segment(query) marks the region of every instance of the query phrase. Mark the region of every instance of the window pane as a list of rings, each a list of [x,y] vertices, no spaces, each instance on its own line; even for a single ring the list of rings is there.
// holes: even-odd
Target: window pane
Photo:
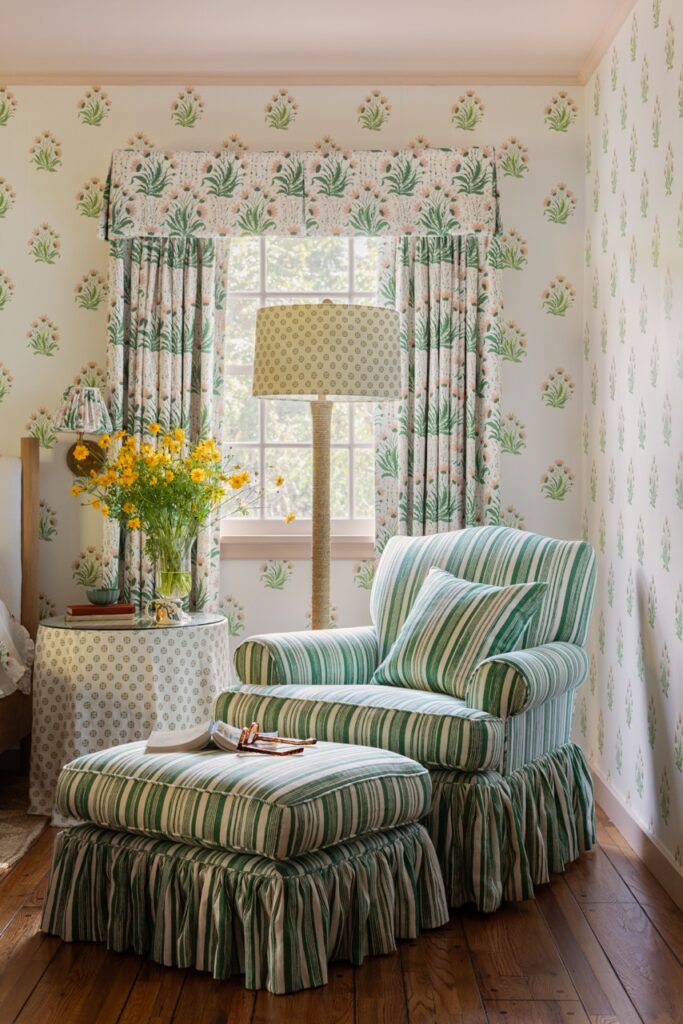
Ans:
[[[330,509],[332,518],[348,518],[350,514],[349,473],[349,449],[332,449],[331,454],[330,481]]]
[[[355,502],[354,517],[359,518],[374,518],[374,455],[372,449],[356,449],[354,453],[354,480]]]
[[[251,481],[256,487],[258,493],[261,489],[261,482],[259,476],[259,450],[255,448],[245,448],[237,446],[231,448],[229,466],[231,470],[239,468],[249,470]],[[249,501],[248,518],[260,518],[260,499],[257,494],[256,499]],[[238,497],[229,498],[232,493],[229,489],[225,507],[225,514],[229,514],[230,511],[239,500],[239,492],[234,492]],[[236,516],[237,520],[243,516]],[[244,498],[244,491],[241,496]]]
[[[373,403],[354,403],[354,440],[356,444],[372,444],[374,441],[374,413],[375,407]]]
[[[259,442],[259,412],[260,400],[251,397],[252,380],[251,375],[240,375],[229,376],[226,385],[225,426],[225,436],[232,442]]]
[[[369,291],[374,293],[376,289],[376,271],[378,247],[379,243],[377,238],[354,238],[355,272],[354,290],[359,291]]]
[[[341,402],[336,402],[333,408],[331,428],[331,439],[333,443],[349,444],[349,403]]]
[[[227,364],[251,365],[253,358],[256,310],[259,304],[257,298],[238,298],[234,297],[228,301],[227,316],[227,335],[226,360]]]
[[[228,286],[228,291],[258,291],[260,286],[260,242],[259,238],[238,237],[230,239]]]
[[[312,435],[311,428],[311,416],[310,403],[306,401],[273,400],[266,402],[266,440],[270,442],[297,442],[310,443]]]
[[[265,490],[266,502],[266,518],[281,518],[290,512],[296,513],[297,518],[310,518],[312,506],[312,450],[308,448],[298,449],[266,448]],[[273,483],[275,473],[285,476],[285,485],[280,493],[276,493]]]
[[[338,291],[348,289],[348,239],[331,237],[303,239],[279,238],[267,239],[267,258],[266,291]]]

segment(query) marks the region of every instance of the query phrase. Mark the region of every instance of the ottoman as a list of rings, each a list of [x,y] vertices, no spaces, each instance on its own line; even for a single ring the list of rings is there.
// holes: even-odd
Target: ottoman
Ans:
[[[58,834],[41,927],[67,941],[103,941],[114,951],[132,950],[164,964],[209,971],[219,980],[243,972],[246,986],[283,994],[326,983],[328,961],[342,958],[359,965],[366,955],[392,952],[398,938],[414,938],[422,928],[438,927],[448,920],[447,900],[434,847],[420,821],[431,805],[430,773],[413,760],[387,750],[344,744],[320,743],[297,756],[281,757],[217,752],[146,754],[143,743],[133,743],[77,758],[62,770],[57,787],[56,808],[61,815],[84,822]]]

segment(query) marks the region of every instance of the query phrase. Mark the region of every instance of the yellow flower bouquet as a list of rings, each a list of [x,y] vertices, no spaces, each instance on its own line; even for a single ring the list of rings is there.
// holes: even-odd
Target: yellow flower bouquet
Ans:
[[[214,440],[209,437],[189,446],[182,428],[164,433],[158,423],[149,428],[157,443],[139,443],[138,439],[123,432],[101,437],[98,442],[101,448],[110,452],[99,469],[75,482],[71,494],[85,497],[90,505],[129,531],[144,531],[146,552],[157,564],[157,590],[162,597],[177,598],[185,597],[191,590],[190,556],[198,530],[220,511],[220,515],[245,515],[258,499],[259,492],[247,471],[225,459]],[[282,486],[284,479],[279,476],[276,482]]]

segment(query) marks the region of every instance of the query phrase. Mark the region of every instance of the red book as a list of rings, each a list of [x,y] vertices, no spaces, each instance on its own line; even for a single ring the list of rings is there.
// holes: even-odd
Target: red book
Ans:
[[[109,605],[71,605],[67,606],[67,614],[74,616],[123,615],[131,615],[135,613],[135,609],[133,605],[125,603],[117,603]]]

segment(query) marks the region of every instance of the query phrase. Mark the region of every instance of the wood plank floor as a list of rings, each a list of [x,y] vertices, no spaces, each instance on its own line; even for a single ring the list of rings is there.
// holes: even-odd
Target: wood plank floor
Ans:
[[[480,915],[470,909],[455,912],[448,926],[401,945],[395,955],[368,959],[362,968],[333,964],[328,987],[282,998],[245,991],[238,980],[220,983],[196,972],[165,968],[132,955],[111,954],[98,944],[68,944],[38,931],[54,830],[48,830],[14,869],[0,881],[0,1024],[291,1024],[580,1024],[683,1023],[683,916],[604,814],[599,814],[600,846],[538,892],[536,900],[504,906],[494,915]]]

